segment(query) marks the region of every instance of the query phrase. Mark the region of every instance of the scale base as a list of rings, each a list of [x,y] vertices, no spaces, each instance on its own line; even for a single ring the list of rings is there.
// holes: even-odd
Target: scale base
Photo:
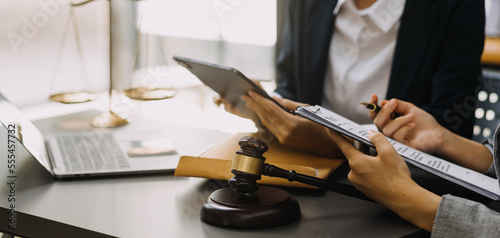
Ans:
[[[107,128],[112,127],[117,127],[122,126],[128,124],[128,121],[125,119],[120,117],[114,113],[110,111],[108,112],[104,112],[99,115],[95,117],[91,120],[91,125],[95,127]]]
[[[289,194],[283,190],[272,187],[261,186],[255,194],[243,194],[231,188],[224,188],[213,192],[203,205],[200,213],[202,220],[212,225],[236,228],[263,228],[279,226],[295,222],[301,218],[301,211],[298,202]]]

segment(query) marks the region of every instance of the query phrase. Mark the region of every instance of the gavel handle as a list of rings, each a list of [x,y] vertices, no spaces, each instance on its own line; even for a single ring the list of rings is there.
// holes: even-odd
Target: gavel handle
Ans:
[[[353,186],[351,185],[336,182],[323,179],[317,178],[302,174],[297,173],[293,170],[288,171],[280,168],[271,164],[265,163],[262,174],[267,176],[274,177],[278,177],[287,179],[292,182],[295,181],[303,183],[309,185],[328,190],[349,196],[369,201],[374,201],[362,193]]]

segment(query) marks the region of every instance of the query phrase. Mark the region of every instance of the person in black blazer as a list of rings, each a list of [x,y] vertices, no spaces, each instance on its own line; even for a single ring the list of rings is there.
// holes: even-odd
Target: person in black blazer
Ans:
[[[478,0],[422,0],[416,1],[408,0],[403,13],[391,70],[386,99],[396,98],[410,102],[432,114],[440,124],[454,132],[467,138],[471,138],[475,119],[474,112],[477,104],[475,91],[480,87],[481,68],[480,61],[484,43],[484,1]],[[321,103],[330,43],[332,36],[335,17],[332,13],[337,3],[336,0],[317,0],[297,1],[288,1],[288,21],[284,33],[282,46],[277,62],[278,83],[276,92],[285,98],[314,105]]]
[[[444,127],[466,138],[471,138],[475,119],[474,114],[477,104],[476,93],[481,87],[481,70],[480,59],[484,44],[484,0],[406,0],[397,36],[387,92],[386,99],[396,98],[410,102],[430,113]],[[291,110],[302,103],[314,105],[321,104],[330,45],[332,39],[335,20],[333,12],[338,0],[287,0],[287,22],[285,26],[281,48],[277,60],[277,87],[275,91],[285,99],[277,99],[280,104]],[[322,127],[297,116],[286,113],[274,104],[252,92],[243,97],[249,108],[257,112],[263,124],[278,138],[281,143],[326,155],[337,155],[339,151],[330,145],[328,136]]]

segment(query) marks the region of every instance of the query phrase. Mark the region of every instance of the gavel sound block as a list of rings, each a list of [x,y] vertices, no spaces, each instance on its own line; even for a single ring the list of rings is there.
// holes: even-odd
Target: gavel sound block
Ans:
[[[277,226],[291,223],[300,219],[301,213],[298,202],[289,194],[285,191],[277,188],[264,186],[258,187],[256,181],[261,179],[265,158],[262,154],[268,150],[267,144],[257,139],[250,137],[243,137],[239,142],[241,150],[236,151],[231,168],[231,172],[235,176],[229,180],[230,187],[221,189],[213,192],[203,205],[201,211],[201,219],[210,224],[221,226],[240,228],[260,228]]]

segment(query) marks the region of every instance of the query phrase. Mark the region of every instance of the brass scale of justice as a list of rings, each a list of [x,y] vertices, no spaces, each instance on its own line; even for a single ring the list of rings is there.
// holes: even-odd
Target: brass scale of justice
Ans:
[[[53,80],[51,86],[51,91],[56,80],[62,53],[71,24],[72,24],[74,36],[82,73],[82,83],[87,89],[79,91],[71,91],[53,94],[50,95],[49,99],[56,102],[67,104],[72,104],[88,102],[96,99],[96,94],[89,90],[90,86],[86,66],[84,60],[79,33],[78,26],[74,12],[74,8],[85,5],[96,0],[89,0],[79,3],[71,3],[67,20],[63,32],[62,40],[57,58],[56,67],[53,74]],[[109,61],[110,74],[109,89],[109,111],[104,112],[92,119],[91,125],[97,127],[116,127],[128,124],[127,120],[115,114],[112,109],[113,80],[111,76],[112,66],[112,49],[111,45],[112,39],[112,21],[111,0],[108,0],[109,4]],[[134,100],[147,101],[168,99],[174,96],[177,91],[173,86],[167,87],[151,87],[147,85],[143,85],[135,87],[131,86],[135,80],[131,77],[128,89],[123,90],[124,95]],[[133,72],[138,63],[141,34],[141,30],[143,22],[144,13],[147,6],[145,6],[140,16],[134,59]],[[144,36],[145,40],[145,65],[144,69],[145,75],[143,79],[147,79],[148,75],[149,61],[149,32],[145,32]],[[159,38],[158,43],[161,55],[164,65],[167,65],[167,62],[161,41]],[[141,0],[132,0],[135,1],[143,1]]]

